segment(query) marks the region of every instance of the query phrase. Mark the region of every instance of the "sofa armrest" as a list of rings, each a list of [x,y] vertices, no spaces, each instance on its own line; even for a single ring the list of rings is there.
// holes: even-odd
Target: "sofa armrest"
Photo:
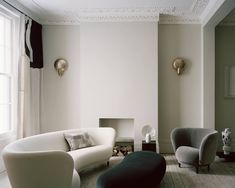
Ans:
[[[3,152],[3,156],[4,162],[6,167],[10,182],[13,188],[15,187],[20,188],[50,188],[54,187],[59,188],[70,188],[72,185],[73,172],[74,168],[74,164],[73,160],[71,156],[65,152],[61,151],[29,152],[12,152],[11,150],[5,149]]]
[[[207,165],[213,162],[216,154],[218,141],[218,133],[217,131],[215,132],[210,134],[204,137],[201,143],[199,150],[199,163],[202,165]]]

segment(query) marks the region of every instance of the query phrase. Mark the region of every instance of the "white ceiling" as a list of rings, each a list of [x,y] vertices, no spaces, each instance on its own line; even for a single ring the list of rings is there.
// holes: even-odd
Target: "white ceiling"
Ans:
[[[203,15],[215,4],[217,0],[16,0],[20,3],[32,11],[41,20],[43,24],[78,24],[83,21],[157,21],[159,18],[160,13],[160,21],[171,22],[184,22],[199,23],[203,20]]]

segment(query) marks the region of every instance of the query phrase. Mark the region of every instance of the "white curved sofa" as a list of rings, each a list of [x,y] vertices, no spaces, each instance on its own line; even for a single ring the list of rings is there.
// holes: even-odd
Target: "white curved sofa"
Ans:
[[[115,130],[111,128],[85,128],[83,129],[77,129],[46,133],[25,138],[18,140],[6,146],[2,153],[4,161],[12,188],[78,188],[80,185],[80,178],[78,173],[92,165],[109,161],[109,159],[112,155],[112,150],[115,139]],[[94,146],[84,148],[76,150],[69,151],[69,146],[64,137],[64,133],[73,132],[76,131],[86,131],[94,142]]]

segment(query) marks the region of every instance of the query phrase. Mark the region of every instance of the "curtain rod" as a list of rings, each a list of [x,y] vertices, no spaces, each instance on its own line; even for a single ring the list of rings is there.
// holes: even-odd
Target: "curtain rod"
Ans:
[[[11,4],[5,0],[3,0],[4,2],[19,12],[24,15],[35,21],[32,17],[28,15],[16,7]]]

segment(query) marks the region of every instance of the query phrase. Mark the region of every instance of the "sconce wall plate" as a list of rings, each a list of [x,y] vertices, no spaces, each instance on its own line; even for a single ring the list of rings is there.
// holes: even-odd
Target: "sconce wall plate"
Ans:
[[[175,69],[176,70],[178,75],[180,75],[183,71],[185,67],[185,63],[183,59],[181,58],[178,58],[174,59],[174,60],[172,64],[174,70]]]
[[[61,77],[68,68],[68,63],[65,59],[61,58],[60,58],[56,60],[54,64],[54,67],[56,71],[57,71],[59,76]]]

